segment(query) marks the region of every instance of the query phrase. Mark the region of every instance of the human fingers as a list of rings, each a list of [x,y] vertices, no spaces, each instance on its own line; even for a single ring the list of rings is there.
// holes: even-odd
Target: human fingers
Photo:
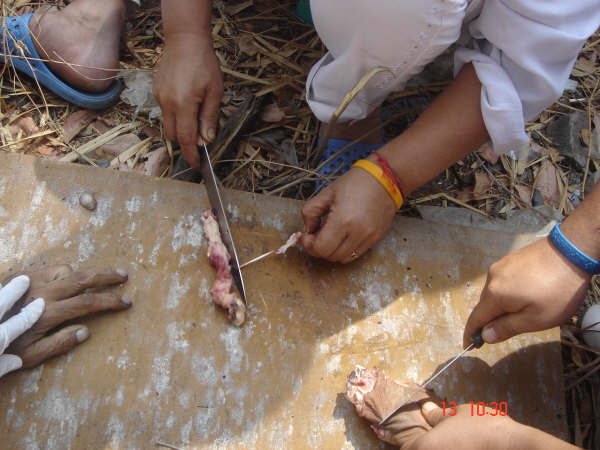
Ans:
[[[67,352],[80,343],[88,339],[90,334],[87,327],[80,325],[71,325],[47,337],[43,338],[29,346],[19,355],[23,362],[22,368],[32,368],[55,356],[63,354]]]
[[[57,264],[59,265],[49,266],[38,270],[17,272],[4,277],[2,281],[2,285],[6,284],[11,280],[20,275],[27,275],[30,280],[30,288],[35,288],[42,284],[44,284],[64,277],[74,270],[67,264]]]
[[[346,258],[340,261],[345,264],[353,262],[367,252],[374,244],[374,242],[372,243],[370,239],[363,239],[360,243],[354,246],[350,253]]]
[[[423,416],[427,422],[431,427],[434,427],[438,424],[445,419],[442,408],[433,402],[428,401],[423,404],[421,408],[421,412]]]
[[[176,127],[177,141],[181,148],[184,159],[193,167],[198,167],[200,163],[199,155],[197,147],[198,139],[198,113],[199,105],[194,101],[189,101],[179,107],[176,114]]]
[[[20,275],[9,281],[4,287],[0,288],[0,320],[27,291],[30,285],[30,280],[28,276],[24,275]]]
[[[344,240],[334,252],[328,259],[331,261],[336,261],[345,263],[353,261],[361,255],[358,252],[361,243],[362,237],[357,233],[353,233],[351,230]]]
[[[24,273],[30,277],[30,288],[35,289],[43,285],[56,280],[61,279],[66,277],[74,271],[68,264],[61,264],[53,266],[45,267],[41,269],[30,272],[26,272]]]
[[[175,116],[174,112],[164,107],[161,108],[163,118],[162,123],[163,121],[163,130],[165,139],[176,143],[177,138],[176,129],[176,123]]]
[[[113,293],[101,292],[94,292],[92,293],[86,293],[61,301],[55,303],[49,306],[45,315],[36,326],[40,328],[43,334],[49,330],[69,320],[97,312],[113,310],[121,310],[129,308],[132,304],[131,300]]]
[[[530,326],[534,321],[530,318],[525,310],[515,313],[503,315],[496,319],[486,324],[482,331],[482,337],[486,343],[496,343],[504,341],[512,337],[525,332],[533,331],[537,331],[536,329],[532,329]]]
[[[331,255],[335,252],[348,236],[348,230],[342,229],[335,217],[330,215],[321,229],[319,229],[315,235],[309,235],[307,240],[301,241],[305,249],[311,256],[330,260]]]
[[[44,300],[39,298],[34,301],[25,307],[17,314],[13,316],[6,321],[0,324],[0,354],[18,337],[33,326],[39,319],[44,312],[45,304]]]
[[[499,300],[491,296],[488,291],[489,281],[489,275],[480,297],[480,301],[474,308],[467,321],[463,335],[463,348],[468,347],[471,343],[471,336],[494,319],[504,314],[505,312]],[[482,336],[486,342],[487,342],[483,333]]]
[[[0,378],[1,378],[8,373],[21,368],[23,363],[21,358],[15,355],[9,354],[0,355]]]
[[[215,83],[207,89],[206,96],[202,104],[200,116],[201,126],[201,135],[204,140],[208,142],[213,142],[216,136],[216,129],[220,104],[223,94],[223,88],[222,83]]]
[[[317,231],[321,224],[321,220],[325,214],[329,211],[334,201],[335,196],[333,188],[329,186],[303,206],[301,211],[304,223],[304,231],[307,233],[313,233]]]
[[[77,295],[87,289],[107,287],[112,285],[126,282],[128,278],[127,271],[120,269],[116,270],[110,269],[102,269],[100,270],[88,269],[70,273],[67,277],[51,282],[37,289],[29,291],[28,298],[30,298],[34,295],[37,297],[43,297],[46,302],[53,302],[66,299]]]

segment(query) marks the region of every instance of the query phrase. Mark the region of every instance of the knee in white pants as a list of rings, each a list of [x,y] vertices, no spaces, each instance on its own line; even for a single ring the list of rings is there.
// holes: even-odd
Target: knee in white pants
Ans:
[[[329,51],[309,72],[306,89],[308,103],[319,120],[327,123],[344,98],[364,76],[376,67],[383,67],[390,70],[374,75],[346,109],[339,120],[345,121],[365,118],[374,109],[392,92],[402,89],[408,79],[421,72],[424,67],[459,38],[468,0],[421,0],[417,2],[401,0],[311,0],[311,7],[317,32]]]

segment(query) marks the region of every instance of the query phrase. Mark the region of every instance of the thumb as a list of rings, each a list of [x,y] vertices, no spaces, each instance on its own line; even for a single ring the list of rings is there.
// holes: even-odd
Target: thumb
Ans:
[[[19,356],[8,354],[0,355],[0,378],[12,371],[20,369],[22,366],[22,360]]]
[[[482,331],[482,337],[485,342],[490,344],[504,341],[512,337],[524,332],[532,331],[528,325],[530,321],[524,312],[520,312],[504,315],[486,325]]]
[[[222,96],[222,91],[209,87],[206,92],[206,96],[203,101],[200,115],[201,123],[201,137],[208,142],[213,142],[216,136],[216,130],[219,108]]]
[[[430,426],[434,427],[440,423],[445,417],[443,414],[443,410],[437,405],[434,402],[428,401],[422,405],[421,412],[423,416]]]
[[[307,202],[302,209],[302,213],[304,224],[305,233],[313,233],[319,229],[322,216],[328,212],[334,199],[334,190],[328,187],[314,198]]]

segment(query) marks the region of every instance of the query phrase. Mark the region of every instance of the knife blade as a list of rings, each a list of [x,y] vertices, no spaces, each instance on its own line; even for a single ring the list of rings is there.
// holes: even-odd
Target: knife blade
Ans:
[[[230,255],[231,272],[232,276],[244,303],[247,304],[246,295],[242,275],[240,270],[240,266],[235,247],[226,216],[216,178],[210,160],[210,156],[205,143],[202,146],[198,145],[198,149],[200,156],[200,171],[202,175],[211,206],[214,211],[221,234],[222,240]]]
[[[425,388],[439,376],[443,373],[466,353],[474,348],[481,348],[485,344],[480,332],[483,330],[479,330],[471,336],[472,343],[436,373],[421,385],[421,389],[414,392],[405,399],[402,404],[378,423],[377,427],[382,427],[404,407],[414,396]]]

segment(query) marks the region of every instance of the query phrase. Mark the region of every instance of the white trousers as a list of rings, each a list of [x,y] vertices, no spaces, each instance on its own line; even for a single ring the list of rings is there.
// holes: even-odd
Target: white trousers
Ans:
[[[340,119],[345,121],[365,118],[375,108],[392,92],[401,90],[409,79],[422,71],[424,67],[459,38],[470,0],[311,0],[311,10],[317,33],[328,50],[327,54],[313,66],[309,74],[306,88],[308,104],[319,121],[328,122],[346,95],[365,74],[378,67],[389,68],[389,72],[381,72],[374,76],[345,110]]]

